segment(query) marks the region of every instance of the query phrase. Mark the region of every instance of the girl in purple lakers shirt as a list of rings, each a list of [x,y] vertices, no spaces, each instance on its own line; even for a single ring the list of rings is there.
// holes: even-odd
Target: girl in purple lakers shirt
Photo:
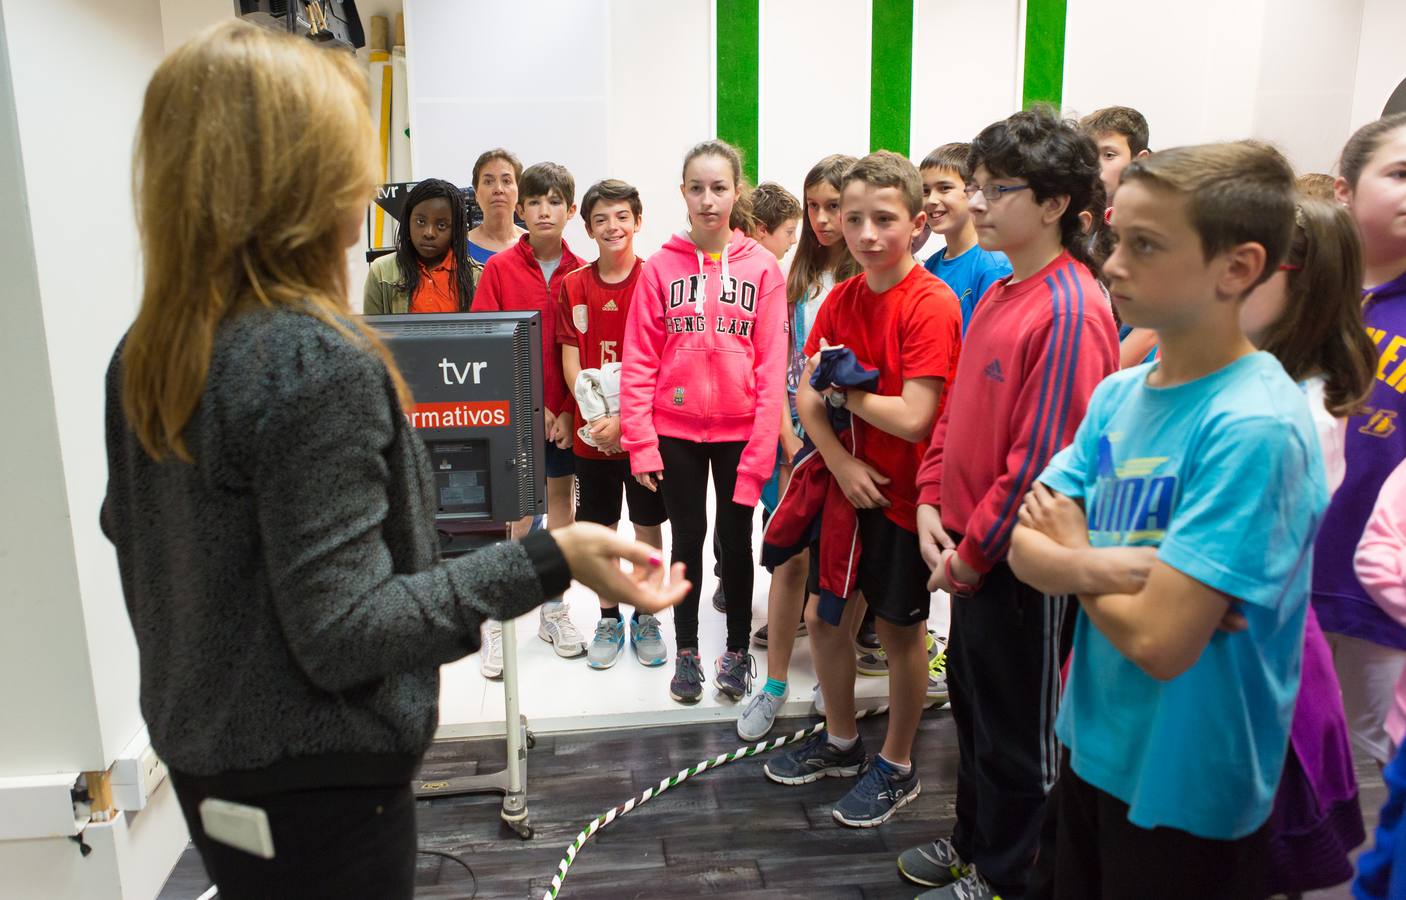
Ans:
[[[1365,288],[1362,309],[1366,330],[1378,353],[1373,389],[1362,412],[1348,419],[1345,447],[1346,469],[1343,485],[1333,496],[1317,539],[1313,583],[1313,604],[1332,649],[1353,744],[1385,765],[1394,751],[1384,726],[1397,680],[1406,662],[1406,631],[1371,600],[1353,572],[1353,554],[1383,482],[1406,455],[1406,114],[1396,114],[1366,125],[1350,138],[1341,157],[1335,193],[1353,215],[1362,238]]]

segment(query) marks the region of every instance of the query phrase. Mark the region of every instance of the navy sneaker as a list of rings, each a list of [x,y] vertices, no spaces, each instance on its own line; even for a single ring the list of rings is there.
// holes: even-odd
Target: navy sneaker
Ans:
[[[842,777],[852,777],[863,771],[866,761],[862,740],[857,740],[854,746],[848,750],[840,750],[828,742],[828,732],[823,730],[800,745],[769,760],[764,766],[764,773],[768,779],[781,784],[792,785],[808,784],[827,776]]]
[[[854,827],[875,827],[887,821],[895,812],[918,796],[922,788],[914,765],[907,775],[901,775],[888,761],[877,755],[871,767],[849,793],[837,803],[833,811],[834,818],[840,823]]]
[[[676,671],[670,683],[670,695],[675,701],[690,704],[698,702],[701,697],[704,678],[698,654],[695,650],[680,650],[676,656]]]

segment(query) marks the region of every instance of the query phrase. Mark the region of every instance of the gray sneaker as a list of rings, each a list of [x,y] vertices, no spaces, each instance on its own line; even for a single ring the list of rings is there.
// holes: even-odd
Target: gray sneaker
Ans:
[[[624,622],[618,618],[603,617],[597,624],[594,635],[587,652],[587,665],[594,669],[608,669],[617,662],[623,650],[624,642]]]
[[[771,731],[779,710],[786,699],[785,695],[778,697],[763,690],[756,695],[747,705],[737,723],[737,730],[739,737],[748,742],[761,740]]]
[[[928,844],[906,850],[897,859],[898,873],[907,881],[926,887],[944,887],[958,881],[967,874],[970,867],[962,860],[948,838],[941,838]]]
[[[695,650],[681,650],[676,657],[676,671],[670,683],[670,695],[675,701],[688,704],[697,703],[701,697],[704,678],[699,657]]]
[[[1000,896],[974,868],[968,867],[964,875],[958,880],[948,885],[927,891],[919,895],[918,900],[1001,900]]]
[[[636,614],[630,624],[630,642],[641,665],[648,667],[656,667],[664,665],[668,659],[667,649],[661,634],[659,621],[655,616],[648,614]]]
[[[755,660],[752,655],[742,652],[727,651],[717,659],[715,681],[719,691],[734,700],[740,700],[750,692],[752,681],[755,675]]]
[[[928,701],[938,706],[948,703],[950,698],[946,675],[946,655],[944,650],[932,659],[930,663],[926,696]]]

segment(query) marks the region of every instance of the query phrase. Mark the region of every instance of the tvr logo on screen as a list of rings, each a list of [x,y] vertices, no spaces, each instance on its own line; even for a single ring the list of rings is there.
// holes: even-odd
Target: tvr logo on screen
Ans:
[[[465,362],[462,369],[453,362],[443,357],[438,365],[442,372],[443,381],[444,385],[463,385],[470,379],[469,383],[476,385],[481,383],[481,372],[487,366],[487,362]]]

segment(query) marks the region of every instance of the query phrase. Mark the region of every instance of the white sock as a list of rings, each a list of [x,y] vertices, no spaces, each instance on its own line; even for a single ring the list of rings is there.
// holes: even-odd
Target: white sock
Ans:
[[[840,738],[832,734],[827,733],[827,743],[841,751],[847,751],[853,748],[856,744],[858,740],[858,735],[848,738]]]
[[[898,774],[905,777],[911,773],[912,767],[911,763],[901,766],[882,756],[882,754],[877,754],[878,758],[882,760],[886,765],[892,769]]]

